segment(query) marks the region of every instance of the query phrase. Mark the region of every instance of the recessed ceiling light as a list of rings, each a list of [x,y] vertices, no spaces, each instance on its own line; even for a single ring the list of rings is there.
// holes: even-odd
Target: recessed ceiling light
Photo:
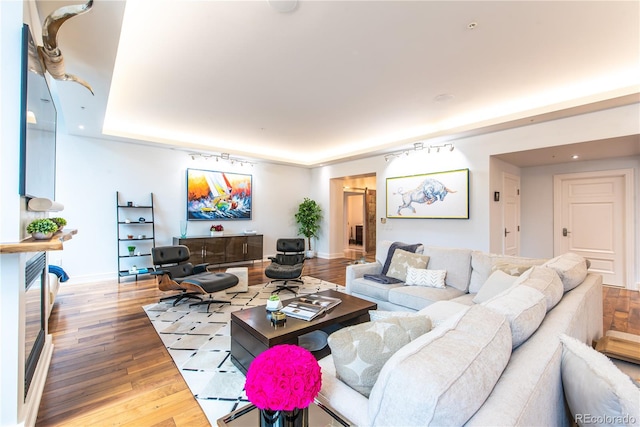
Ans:
[[[572,157],[571,158],[575,160],[579,158],[579,155],[572,155]]]
[[[282,13],[288,13],[292,12],[297,8],[298,4],[298,0],[267,0],[268,4],[275,10]]]
[[[476,22],[470,22],[467,27],[467,28],[471,30],[475,29],[478,25],[478,23]]]
[[[453,94],[444,93],[436,96],[434,99],[435,102],[446,102],[451,100],[455,97],[454,96]]]

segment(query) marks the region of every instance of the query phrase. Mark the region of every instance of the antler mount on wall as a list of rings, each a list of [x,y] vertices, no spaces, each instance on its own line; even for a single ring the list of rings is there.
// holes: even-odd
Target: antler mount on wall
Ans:
[[[84,4],[65,6],[58,9],[51,13],[44,21],[42,32],[43,46],[38,46],[38,52],[45,68],[55,80],[59,80],[76,82],[87,88],[94,95],[92,87],[84,80],[74,75],[65,72],[64,58],[58,46],[57,35],[58,31],[64,22],[73,17],[88,12],[93,5],[93,0],[89,0]]]

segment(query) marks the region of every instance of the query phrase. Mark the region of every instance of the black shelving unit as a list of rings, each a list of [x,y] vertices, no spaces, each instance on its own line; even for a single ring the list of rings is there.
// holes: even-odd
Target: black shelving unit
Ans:
[[[154,198],[150,192],[150,203],[138,204],[133,201],[122,201],[119,192],[116,192],[117,239],[118,267],[118,283],[125,277],[134,277],[137,282],[138,276],[150,274],[154,270],[151,258],[151,248],[155,247]],[[129,253],[128,246],[135,246],[135,250]],[[136,271],[131,270],[135,265]]]

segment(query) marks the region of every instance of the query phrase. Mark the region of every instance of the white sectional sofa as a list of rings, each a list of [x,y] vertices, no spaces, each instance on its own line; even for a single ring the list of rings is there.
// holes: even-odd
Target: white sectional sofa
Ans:
[[[347,266],[346,288],[349,293],[376,302],[380,314],[387,316],[428,316],[435,327],[394,352],[381,368],[369,395],[365,396],[344,382],[344,368],[336,351],[320,361],[323,373],[321,395],[338,411],[358,426],[466,425],[475,426],[571,426],[571,416],[566,408],[561,375],[562,345],[558,336],[564,333],[588,344],[602,336],[602,276],[585,272],[588,264],[582,266],[575,256],[548,261],[495,255],[459,248],[420,247],[416,250],[430,257],[425,268],[446,270],[445,287],[408,286],[403,283],[384,284],[364,279],[364,274],[380,274],[391,242],[381,242],[376,263]],[[504,268],[504,263],[523,265],[528,271],[515,280],[516,284],[477,303],[473,302],[499,263]],[[546,262],[547,266],[529,268]],[[358,359],[354,365],[366,362]]]

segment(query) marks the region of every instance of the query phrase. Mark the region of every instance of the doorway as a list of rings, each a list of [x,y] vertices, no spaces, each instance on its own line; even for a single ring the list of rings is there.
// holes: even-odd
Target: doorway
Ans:
[[[503,210],[502,214],[504,234],[502,249],[502,253],[506,255],[516,256],[520,256],[520,177],[513,174],[503,173],[503,181],[502,185],[503,199]]]
[[[633,240],[635,233],[633,218],[634,171],[630,169],[554,175],[554,256],[567,252],[573,252],[591,261],[590,271],[602,274],[604,284],[632,289],[635,275]]]
[[[376,244],[376,192],[375,188],[376,180],[375,174],[370,174],[354,177],[343,177],[341,181],[343,210],[340,234],[340,245],[345,258],[358,262],[374,259]]]

